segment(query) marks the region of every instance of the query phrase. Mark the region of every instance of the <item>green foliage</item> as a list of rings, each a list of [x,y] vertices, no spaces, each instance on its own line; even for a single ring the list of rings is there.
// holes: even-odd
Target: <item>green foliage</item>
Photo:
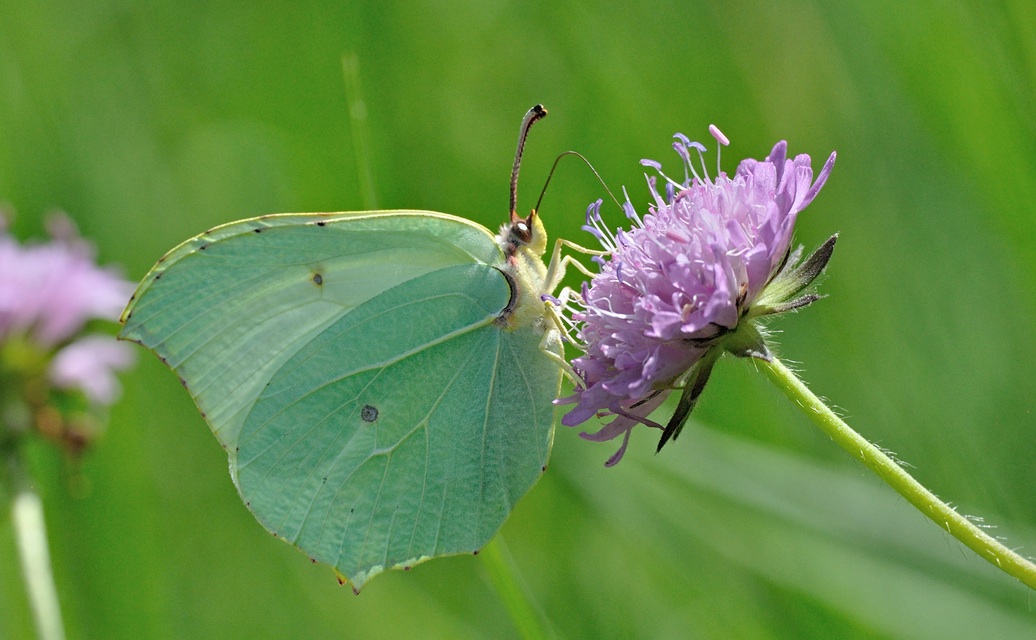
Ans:
[[[676,130],[703,141],[711,121],[731,138],[724,167],[788,138],[791,153],[840,154],[830,181],[799,222],[799,242],[811,247],[839,231],[839,248],[821,285],[828,298],[777,322],[783,358],[797,361],[811,387],[843,409],[851,426],[907,461],[920,481],[1024,550],[1036,545],[1032,379],[1036,379],[1036,235],[1034,231],[1036,15],[1028,2],[671,3],[477,2],[285,3],[281,6],[169,2],[9,2],[0,9],[0,196],[17,210],[16,235],[41,235],[43,212],[63,207],[98,245],[102,262],[119,262],[137,279],[174,243],[232,219],[283,211],[339,211],[365,208],[340,60],[355,53],[363,86],[370,165],[379,206],[447,211],[493,228],[504,220],[515,127],[527,107],[542,101],[552,114],[531,133],[522,176],[520,207],[530,208],[555,154],[573,148],[588,156],[611,186],[627,185],[636,204],[646,203],[639,158],[675,163],[668,139]],[[724,358],[680,440],[654,456],[655,437],[638,433],[618,468],[600,467],[610,451],[560,427],[549,468],[503,528],[512,559],[554,633],[566,637],[1026,637],[1035,631],[1030,592],[968,554],[835,448],[744,362]],[[31,460],[43,486],[58,584],[71,638],[480,637],[516,634],[479,558],[457,556],[379,578],[357,597],[257,526],[227,479],[226,458],[178,382],[156,359],[146,357],[126,383],[105,438],[77,465],[39,447]],[[550,235],[588,242],[579,230],[585,205],[604,194],[589,172],[565,161],[540,209]],[[29,637],[30,627],[6,515],[0,517],[0,637]]]

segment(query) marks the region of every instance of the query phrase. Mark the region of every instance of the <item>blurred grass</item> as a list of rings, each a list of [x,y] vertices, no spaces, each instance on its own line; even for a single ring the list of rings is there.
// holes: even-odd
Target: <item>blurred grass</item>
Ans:
[[[342,70],[342,54],[356,55],[367,108],[369,155],[378,205],[449,211],[495,228],[506,216],[507,178],[519,119],[537,101],[552,113],[532,134],[522,174],[520,205],[531,207],[555,154],[570,148],[586,154],[613,188],[626,184],[635,203],[647,202],[639,158],[675,163],[667,142],[676,130],[702,140],[713,121],[733,140],[723,159],[728,172],[741,156],[763,157],[778,138],[819,162],[834,148],[840,155],[829,184],[801,220],[797,238],[812,247],[837,230],[842,237],[822,290],[831,297],[780,323],[782,352],[863,434],[896,452],[932,490],[990,524],[1023,552],[1036,546],[1034,382],[1036,378],[1036,12],[1028,2],[669,3],[540,1],[238,4],[231,2],[14,2],[0,6],[0,198],[17,210],[16,235],[41,235],[44,212],[64,208],[97,244],[102,261],[120,263],[134,280],[171,246],[215,224],[262,213],[363,208]],[[1031,593],[963,550],[823,438],[744,362],[722,361],[693,425],[659,457],[649,433],[636,434],[627,459],[614,470],[599,466],[612,450],[559,428],[551,468],[503,529],[510,553],[559,637],[1022,638],[1036,633]],[[77,468],[42,447],[33,454],[47,505],[58,584],[71,638],[387,637],[513,637],[515,632],[477,557],[444,559],[377,579],[358,597],[259,527],[236,497],[223,454],[173,375],[144,353],[103,441]],[[566,161],[555,177],[542,209],[550,233],[586,242],[578,230],[586,204],[603,194],[588,171]],[[7,520],[0,519],[0,638],[28,638],[30,629]]]

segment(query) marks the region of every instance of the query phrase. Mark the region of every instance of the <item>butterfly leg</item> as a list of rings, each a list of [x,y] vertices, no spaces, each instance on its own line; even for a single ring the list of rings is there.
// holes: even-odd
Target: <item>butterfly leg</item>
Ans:
[[[544,287],[547,292],[553,292],[558,286],[566,271],[567,266],[571,265],[587,277],[592,278],[595,274],[588,269],[581,263],[570,255],[561,256],[562,246],[566,246],[582,254],[602,256],[608,252],[588,249],[565,239],[559,238],[555,242],[547,270],[545,280],[546,286]]]
[[[562,372],[575,384],[581,384],[582,380],[563,356],[556,353],[551,344],[556,331],[562,345],[566,341],[574,344],[578,344],[572,332],[575,327],[571,320],[558,311],[565,309],[571,296],[578,297],[578,293],[566,286],[559,294],[558,298],[548,298],[544,300],[545,306],[544,318],[553,326],[546,329],[540,343],[540,349],[561,368]]]
[[[562,373],[574,383],[578,384],[582,381],[563,355],[563,342],[559,337],[563,328],[551,303],[547,302],[545,316],[556,326],[548,328],[544,333],[539,345],[540,350],[561,369]],[[561,346],[562,354],[557,353],[554,344]]]

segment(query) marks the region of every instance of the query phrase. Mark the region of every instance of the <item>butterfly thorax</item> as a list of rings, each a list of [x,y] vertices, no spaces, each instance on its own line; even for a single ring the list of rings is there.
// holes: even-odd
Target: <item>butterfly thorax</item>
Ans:
[[[512,300],[500,318],[507,328],[512,330],[532,326],[542,329],[546,326],[545,321],[546,311],[542,296],[548,294],[547,269],[542,257],[546,250],[547,240],[545,229],[539,217],[533,211],[528,218],[515,217],[510,224],[503,225],[497,239],[506,259],[499,267],[507,276],[512,289]]]

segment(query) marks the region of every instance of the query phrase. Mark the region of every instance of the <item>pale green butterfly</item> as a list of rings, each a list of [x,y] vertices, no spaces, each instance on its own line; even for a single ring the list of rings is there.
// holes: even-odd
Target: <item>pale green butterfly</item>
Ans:
[[[245,504],[270,532],[298,547],[313,560],[330,565],[358,591],[369,579],[387,569],[408,568],[431,557],[478,551],[495,535],[515,504],[542,475],[553,442],[554,410],[564,363],[559,331],[550,306],[542,300],[556,288],[567,260],[559,260],[558,242],[549,267],[543,263],[547,236],[535,210],[525,219],[514,213],[517,176],[527,131],[546,111],[538,104],[523,119],[511,182],[511,220],[496,237],[479,224],[438,212],[402,211],[266,215],[217,227],[175,247],[144,278],[123,314],[121,338],[140,343],[175,370],[229,456],[230,473]]]

